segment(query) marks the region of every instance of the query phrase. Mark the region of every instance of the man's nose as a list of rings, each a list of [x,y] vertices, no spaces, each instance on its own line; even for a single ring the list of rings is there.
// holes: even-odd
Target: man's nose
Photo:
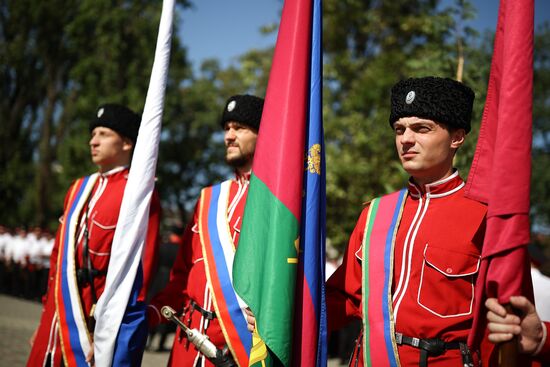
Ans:
[[[409,143],[414,143],[415,138],[414,137],[414,133],[411,129],[407,128],[406,128],[403,133],[401,137],[401,142],[404,143],[411,144]]]
[[[232,141],[236,138],[235,131],[234,129],[229,129],[225,131],[225,140],[228,141]]]

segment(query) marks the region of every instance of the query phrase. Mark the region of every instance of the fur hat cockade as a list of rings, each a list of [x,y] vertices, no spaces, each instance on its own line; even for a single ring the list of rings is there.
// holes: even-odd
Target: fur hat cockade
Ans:
[[[90,122],[89,129],[91,133],[98,126],[110,128],[120,135],[129,139],[130,139],[135,145],[141,120],[141,116],[124,106],[116,104],[104,104],[99,106],[96,114],[96,118]]]
[[[235,95],[228,99],[225,105],[221,120],[221,126],[224,127],[226,122],[233,121],[249,126],[257,130],[259,129],[263,109],[264,99],[251,95]]]
[[[471,120],[473,103],[475,96],[474,92],[468,87],[461,83],[448,78],[430,77],[424,77],[422,78],[412,78],[400,81],[391,89],[391,113],[389,118],[389,122],[392,127],[394,122],[403,117],[416,117],[428,119],[441,123],[453,128],[464,129],[467,134],[471,129]]]

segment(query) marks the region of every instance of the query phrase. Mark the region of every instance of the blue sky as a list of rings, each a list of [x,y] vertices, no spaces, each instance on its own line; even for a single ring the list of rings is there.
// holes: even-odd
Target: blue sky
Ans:
[[[196,69],[201,61],[207,58],[218,58],[224,66],[235,60],[235,58],[251,48],[260,48],[275,44],[276,34],[267,37],[260,34],[260,27],[267,24],[279,22],[279,12],[282,2],[278,0],[192,0],[194,4],[193,8],[184,10],[182,17],[183,22],[180,26],[179,37],[187,48],[189,58]]]
[[[234,62],[239,55],[252,48],[260,48],[275,44],[276,34],[267,37],[260,34],[259,30],[262,25],[279,22],[279,10],[282,4],[282,0],[194,0],[194,7],[183,12],[183,22],[180,28],[180,38],[188,50],[188,55],[195,69],[199,67],[201,61],[207,58],[218,58],[224,66]],[[478,12],[478,17],[469,24],[475,28],[482,30],[487,28],[494,31],[496,24],[499,0],[472,0]],[[550,19],[550,0],[535,0],[535,20],[536,24]],[[443,0],[443,4],[450,4],[454,0]]]

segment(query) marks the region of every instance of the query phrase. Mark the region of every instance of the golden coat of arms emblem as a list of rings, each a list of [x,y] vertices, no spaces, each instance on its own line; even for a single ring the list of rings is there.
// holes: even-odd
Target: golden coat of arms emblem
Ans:
[[[320,174],[321,164],[321,145],[319,144],[315,144],[310,147],[310,148],[308,152],[307,163],[307,170],[311,173],[313,173]]]

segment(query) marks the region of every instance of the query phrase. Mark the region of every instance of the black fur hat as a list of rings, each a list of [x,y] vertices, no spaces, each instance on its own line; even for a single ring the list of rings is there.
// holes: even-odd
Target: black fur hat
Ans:
[[[130,139],[135,145],[141,120],[141,116],[124,106],[116,104],[104,104],[99,106],[94,120],[90,122],[89,129],[91,133],[95,127],[101,126],[109,128],[115,131],[122,136]]]
[[[233,121],[241,123],[256,129],[257,131],[259,128],[263,109],[264,99],[251,95],[235,95],[228,99],[225,105],[221,120],[221,126],[224,127],[226,122]]]
[[[422,78],[412,78],[400,81],[391,89],[391,113],[389,118],[389,122],[392,127],[394,122],[403,117],[416,117],[428,119],[444,124],[450,127],[463,129],[468,133],[471,129],[471,120],[473,103],[475,96],[474,92],[468,87],[461,83],[448,78],[430,77],[424,77]]]

